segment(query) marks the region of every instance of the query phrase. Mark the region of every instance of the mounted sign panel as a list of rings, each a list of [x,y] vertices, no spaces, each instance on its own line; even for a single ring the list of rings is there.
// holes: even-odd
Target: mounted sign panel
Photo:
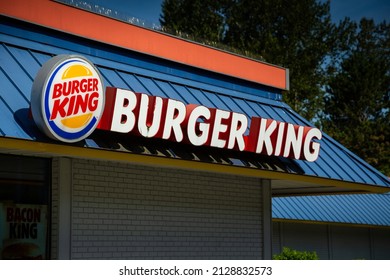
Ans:
[[[98,128],[105,130],[142,136],[148,138],[159,138],[180,143],[187,143],[196,146],[207,146],[217,148],[250,152],[270,156],[279,156],[314,161],[319,157],[320,143],[316,142],[323,137],[319,129],[311,127],[297,125],[259,117],[252,117],[248,135],[246,135],[249,121],[246,115],[238,113],[192,104],[186,105],[181,101],[138,93],[127,90],[108,87],[106,91],[106,102],[104,112]]]
[[[301,126],[255,116],[249,121],[245,114],[192,104],[186,104],[177,100],[139,93],[128,90],[108,87],[104,95],[102,81],[98,71],[93,64],[83,57],[61,55],[50,59],[39,72],[33,84],[31,105],[34,120],[39,128],[50,138],[66,142],[77,142],[89,136],[96,127],[102,130],[130,134],[147,138],[157,138],[180,143],[259,154],[306,160],[312,162],[318,158],[320,149],[321,131],[315,127]]]
[[[39,128],[49,137],[53,139],[71,143],[79,141],[85,138],[93,132],[97,125],[104,107],[104,95],[102,79],[98,71],[93,64],[83,57],[72,55],[60,55],[54,57],[44,64],[38,73],[33,84],[31,106],[33,118]]]

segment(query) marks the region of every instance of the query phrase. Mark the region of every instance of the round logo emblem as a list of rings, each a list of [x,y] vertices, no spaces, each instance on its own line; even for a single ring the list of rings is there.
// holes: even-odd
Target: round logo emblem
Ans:
[[[71,143],[79,141],[90,135],[94,130],[98,123],[104,107],[104,96],[102,79],[96,67],[86,59],[80,56],[74,55],[60,55],[54,57],[44,64],[33,83],[31,106],[33,118],[38,127],[49,137],[53,139]]]

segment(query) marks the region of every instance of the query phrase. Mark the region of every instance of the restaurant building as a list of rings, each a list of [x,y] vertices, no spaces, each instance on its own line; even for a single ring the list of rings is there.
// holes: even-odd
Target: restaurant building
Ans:
[[[270,259],[272,255],[272,197],[376,193],[387,193],[390,186],[389,179],[304,119],[283,102],[283,92],[289,90],[288,70],[171,36],[77,7],[50,0],[16,1],[0,3],[1,18],[0,25],[0,187],[1,259]]]

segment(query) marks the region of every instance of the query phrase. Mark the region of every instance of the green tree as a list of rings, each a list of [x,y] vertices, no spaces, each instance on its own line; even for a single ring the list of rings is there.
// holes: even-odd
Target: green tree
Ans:
[[[223,11],[223,0],[165,0],[162,4],[162,14],[160,18],[160,22],[164,30],[170,33],[183,36],[184,37],[189,35],[192,38],[203,39],[214,43],[222,41],[225,25]]]
[[[312,0],[291,1],[287,0],[242,0],[227,8],[227,15],[226,20],[228,26],[224,42],[238,48],[260,54],[268,62],[289,68],[290,74],[290,91],[284,93],[283,99],[298,112],[311,121],[321,109],[323,100],[321,86],[324,82],[323,64],[327,56],[332,50],[335,41],[333,36],[336,26],[331,22],[329,2],[319,2]]]
[[[283,247],[283,249],[281,253],[273,255],[273,260],[317,260],[319,259],[317,253],[314,251],[310,252],[306,251],[300,251],[292,249],[287,247]]]
[[[373,20],[361,19],[359,26],[355,26],[350,36],[350,45],[345,49],[340,49],[339,64],[335,63],[331,73],[325,96],[325,107],[323,121],[323,129],[334,138],[369,163],[384,173],[390,176],[390,109],[389,105],[390,95],[390,26],[385,22],[375,25]]]

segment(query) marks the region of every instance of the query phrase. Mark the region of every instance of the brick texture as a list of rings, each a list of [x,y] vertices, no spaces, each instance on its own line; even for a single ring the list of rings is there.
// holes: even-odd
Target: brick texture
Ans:
[[[52,259],[56,259],[58,258],[58,254],[57,250],[58,246],[58,226],[59,222],[58,213],[58,188],[59,178],[58,174],[59,169],[58,158],[53,158],[52,163],[52,176],[51,181],[52,179],[51,198],[51,216],[50,214],[51,221],[50,230],[51,234],[50,239],[51,243],[50,254],[50,258]]]
[[[72,159],[72,208],[71,259],[263,259],[263,225],[262,218],[263,200],[260,179],[212,173],[144,166],[125,163]]]

